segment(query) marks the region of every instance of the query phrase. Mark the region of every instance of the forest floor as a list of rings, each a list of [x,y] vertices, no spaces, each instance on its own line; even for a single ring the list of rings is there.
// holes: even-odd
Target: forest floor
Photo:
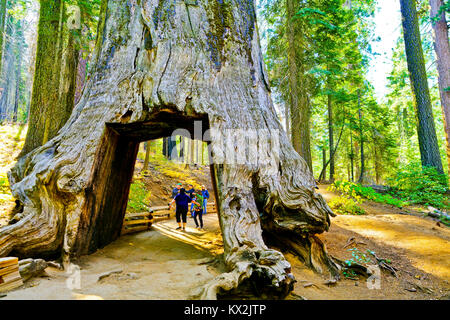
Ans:
[[[80,277],[76,278],[74,272],[70,273],[50,267],[46,269],[46,274],[41,277],[30,279],[21,287],[6,294],[2,299],[189,299],[193,289],[206,283],[225,270],[223,263],[223,244],[217,215],[212,213],[204,215],[205,231],[195,230],[193,219],[189,218],[186,232],[175,230],[177,225],[173,218],[155,223],[149,231],[126,235],[93,254],[81,257],[75,264],[80,267]],[[361,205],[368,214],[359,216],[339,215],[333,218],[330,230],[319,237],[327,244],[329,254],[344,261],[351,258],[355,248],[361,253],[371,250],[380,258],[389,259],[393,267],[397,268],[397,277],[382,270],[379,288],[369,289],[366,279],[351,280],[344,277],[334,285],[325,284],[326,278],[313,272],[289,252],[284,254],[292,265],[293,273],[297,280],[294,291],[287,299],[297,299],[301,298],[322,300],[339,299],[450,299],[450,228],[436,223],[433,219],[424,217],[418,208],[399,208],[367,201]],[[160,164],[152,164],[142,180],[151,191],[151,205],[161,205],[167,203],[172,185],[179,181],[193,181],[197,184],[206,184],[211,192],[209,170],[206,166],[193,170],[179,168],[179,176],[171,170],[162,172]],[[0,148],[0,170],[5,171],[10,165],[18,146],[14,142],[18,130],[8,133],[9,138]],[[13,204],[11,198],[1,200],[0,213],[0,225],[5,223],[8,212]],[[326,190],[327,186],[321,185],[319,191],[328,202],[340,194]],[[142,161],[137,161],[136,174],[142,169]],[[346,246],[353,237],[356,243]],[[79,288],[76,279],[80,279]]]

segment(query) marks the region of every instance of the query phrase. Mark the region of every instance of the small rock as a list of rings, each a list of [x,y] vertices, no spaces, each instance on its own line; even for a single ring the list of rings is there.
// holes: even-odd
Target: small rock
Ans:
[[[310,287],[314,285],[313,283],[307,283],[303,284],[303,287],[308,288],[306,287]]]
[[[332,286],[330,285],[334,285],[338,282],[334,279],[330,279],[326,281],[323,283],[326,285]]]
[[[417,292],[417,289],[413,288],[406,288],[404,289],[410,292]]]
[[[355,282],[355,286],[359,286],[359,283],[357,282]]]

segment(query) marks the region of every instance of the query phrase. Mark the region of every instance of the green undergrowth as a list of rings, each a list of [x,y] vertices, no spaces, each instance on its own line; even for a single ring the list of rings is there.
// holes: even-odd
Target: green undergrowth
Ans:
[[[370,200],[375,202],[388,204],[400,208],[408,204],[401,199],[396,198],[389,194],[382,194],[378,193],[372,188],[363,186],[360,184],[348,181],[337,181],[328,188],[332,191],[337,191],[351,198],[356,200],[361,203],[365,200]]]
[[[398,170],[394,176],[387,180],[389,186],[384,194],[376,192],[373,188],[349,181],[335,181],[327,190],[340,192],[341,196],[333,199],[329,204],[332,209],[341,214],[363,214],[363,209],[358,206],[366,200],[370,200],[379,203],[391,205],[400,208],[411,205],[416,205],[431,206],[438,209],[450,209],[450,204],[448,194],[447,175],[438,173],[435,168],[423,167],[419,164],[411,164]],[[448,222],[445,216],[441,219],[443,223],[448,225]]]

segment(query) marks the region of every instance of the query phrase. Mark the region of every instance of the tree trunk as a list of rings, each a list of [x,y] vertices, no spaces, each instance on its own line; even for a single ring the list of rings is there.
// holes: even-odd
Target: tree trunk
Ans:
[[[296,1],[292,0],[286,0],[287,22],[288,49],[289,79],[290,102],[291,136],[292,144],[294,148],[307,163],[310,169],[312,169],[312,160],[310,148],[310,135],[309,120],[310,113],[306,93],[306,83],[302,64],[303,60],[302,35],[303,37],[301,28],[296,27],[294,17],[296,13]]]
[[[212,299],[235,288],[253,287],[271,297],[283,297],[293,289],[294,281],[290,265],[279,250],[269,248],[266,243],[273,243],[296,254],[310,267],[319,272],[338,277],[339,266],[328,256],[325,248],[316,235],[329,229],[332,212],[321,196],[315,192],[316,183],[306,163],[292,147],[275,112],[267,85],[268,78],[265,69],[256,28],[254,3],[231,1],[222,4],[201,0],[195,5],[168,1],[132,0],[128,1],[110,0],[98,34],[102,44],[96,48],[94,59],[97,63],[80,100],[67,123],[53,139],[20,159],[8,175],[12,193],[24,207],[16,223],[0,228],[0,257],[12,252],[20,257],[62,254],[65,262],[72,257],[91,253],[119,237],[127,203],[139,142],[168,136],[180,127],[194,134],[194,121],[201,121],[204,141],[210,141],[213,180],[224,246],[224,258],[228,272],[220,275],[193,293],[196,298]],[[238,143],[244,134],[259,139],[257,144]],[[232,156],[251,156],[230,162],[228,150],[233,150]]]
[[[185,151],[184,153],[185,147],[185,138],[182,136],[178,137],[180,138],[179,142],[180,148],[179,147],[180,152],[179,153],[180,161],[184,163],[185,161]]]
[[[189,151],[190,157],[189,155],[190,160],[189,165],[195,165],[195,157],[194,153],[195,147],[195,141],[193,139],[189,139]]]
[[[354,150],[352,134],[350,131],[350,154],[351,172],[351,180],[353,183],[354,179]]]
[[[360,171],[360,175],[358,181],[358,183],[362,184],[364,182],[365,176],[364,177],[365,171],[365,167],[364,146],[364,139],[362,121],[362,112],[360,102],[360,95],[358,92],[358,111],[359,121],[360,141],[360,164],[361,162]]]
[[[329,153],[330,151],[329,160],[330,167],[329,174],[329,179],[332,184],[334,181],[335,167],[334,154],[333,149],[334,151],[334,143],[333,122],[333,117],[332,102],[331,95],[329,94],[327,95],[328,117],[328,122],[329,144]]]
[[[64,54],[61,80],[60,84],[59,109],[61,111],[61,115],[57,119],[61,122],[56,126],[62,127],[69,118],[74,107],[75,99],[76,86],[79,55],[80,51],[77,44],[73,30],[68,30],[68,37],[67,44],[64,49]]]
[[[416,110],[418,136],[422,166],[428,166],[435,167],[438,172],[443,172],[442,164],[438,146],[429,90],[428,85],[424,59],[417,14],[416,9],[415,0],[400,0],[406,53],[408,67]]]
[[[2,74],[3,58],[4,53],[3,55],[5,29],[7,13],[7,0],[0,0],[0,75]]]
[[[18,42],[18,50],[17,65],[16,74],[15,97],[13,115],[13,122],[17,122],[17,116],[19,104],[20,96],[20,87],[21,81],[22,55],[22,48],[20,42]]]
[[[143,172],[144,171],[148,170],[150,154],[150,141],[146,141],[145,144],[145,152],[146,150],[145,156],[143,168]]]
[[[38,26],[38,38],[36,55],[35,70],[32,94],[32,98],[28,123],[28,130],[24,146],[19,156],[22,157],[31,151],[40,146],[46,141],[56,135],[59,128],[55,127],[62,122],[57,117],[62,114],[58,109],[59,105],[58,100],[60,66],[56,63],[60,60],[58,56],[60,52],[57,40],[60,36],[61,0],[40,0],[40,14]]]
[[[431,12],[430,17],[440,19],[432,23],[434,31],[434,46],[436,53],[441,103],[443,115],[443,119],[446,138],[446,145],[448,169],[450,175],[450,49],[447,23],[444,9],[440,14],[439,11],[444,4],[443,0],[430,0]]]
[[[322,154],[323,168],[322,166],[323,176],[325,180],[326,178],[326,170],[327,164],[326,153],[326,149],[324,145],[322,148]]]

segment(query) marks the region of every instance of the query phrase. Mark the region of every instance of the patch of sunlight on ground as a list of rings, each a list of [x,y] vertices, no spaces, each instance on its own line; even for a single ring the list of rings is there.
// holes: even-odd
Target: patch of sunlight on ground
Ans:
[[[96,295],[89,295],[73,293],[73,296],[75,300],[105,300],[101,297]]]
[[[383,216],[338,216],[333,220],[336,225],[395,247],[401,248],[409,251],[408,256],[414,266],[444,279],[450,279],[450,230],[447,228],[436,227],[434,222],[418,217],[411,216],[391,215]],[[389,220],[389,229],[387,229],[385,220]]]

